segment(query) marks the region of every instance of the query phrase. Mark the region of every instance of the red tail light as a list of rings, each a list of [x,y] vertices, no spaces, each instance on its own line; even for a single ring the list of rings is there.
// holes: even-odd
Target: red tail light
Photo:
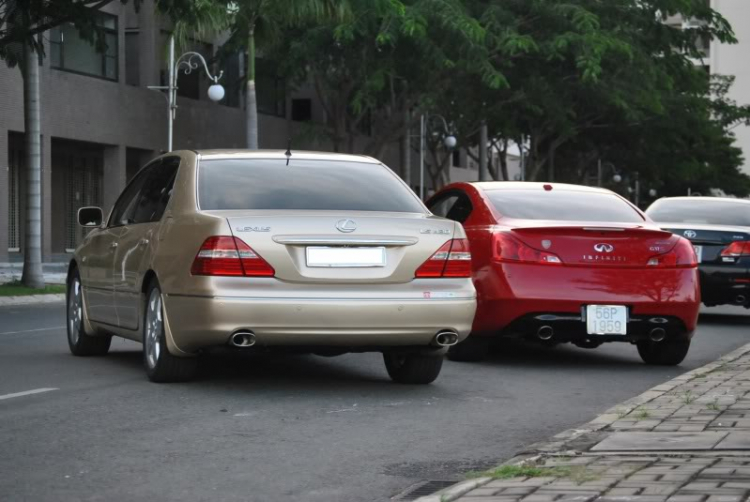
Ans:
[[[493,257],[495,261],[504,262],[520,262],[556,265],[562,264],[562,260],[556,254],[538,250],[505,233],[500,232],[494,234],[494,244]]]
[[[422,265],[416,270],[415,277],[420,278],[461,277],[471,277],[471,255],[469,247],[469,241],[466,239],[454,239],[447,242],[442,246]]]
[[[272,277],[276,274],[274,269],[249,246],[239,238],[227,236],[213,236],[205,240],[192,264],[191,271],[192,275],[221,276],[239,276]]]
[[[697,257],[695,251],[691,242],[681,237],[672,250],[667,253],[651,257],[647,263],[648,266],[662,268],[692,268],[698,266]]]
[[[745,256],[750,256],[750,241],[734,241],[726,248],[721,252],[721,257],[730,257],[735,258]]]

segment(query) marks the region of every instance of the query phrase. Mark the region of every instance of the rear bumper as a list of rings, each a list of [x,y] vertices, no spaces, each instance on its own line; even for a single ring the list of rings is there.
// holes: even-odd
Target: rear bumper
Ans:
[[[628,305],[630,316],[635,321],[628,326],[638,330],[639,319],[661,318],[670,319],[670,325],[678,327],[689,336],[695,330],[700,306],[700,293],[697,269],[640,270],[608,268],[559,267],[545,265],[505,264],[491,266],[476,282],[479,300],[476,318],[473,327],[474,333],[487,336],[509,333],[518,328],[528,329],[529,320],[540,315],[564,315],[579,318],[571,332],[585,335],[585,325],[580,318],[583,306],[594,304]]]
[[[256,336],[256,342],[259,347],[287,346],[356,348],[384,348],[402,346],[429,346],[438,332],[447,329],[456,331],[462,341],[469,334],[476,307],[476,301],[473,295],[462,297],[412,300],[398,299],[297,298],[271,299],[233,297],[204,297],[165,295],[164,302],[168,326],[172,339],[179,350],[188,353],[209,347],[227,344],[231,334],[240,329],[251,330]]]
[[[701,264],[699,268],[700,273],[701,295],[703,303],[710,306],[728,304],[744,306],[750,305],[750,281],[750,272],[742,263],[717,265],[711,264]]]

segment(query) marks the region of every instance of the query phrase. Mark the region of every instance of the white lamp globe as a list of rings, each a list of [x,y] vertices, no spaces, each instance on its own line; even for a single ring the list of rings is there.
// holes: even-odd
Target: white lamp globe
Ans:
[[[444,144],[448,149],[452,149],[456,147],[457,141],[456,137],[452,135],[449,135],[444,138]]]
[[[209,87],[208,92],[209,99],[215,102],[221,101],[225,95],[225,90],[222,85],[218,84],[214,84]]]
[[[649,190],[649,194],[651,197],[655,197],[657,195],[657,191],[653,188]]]
[[[620,183],[622,180],[622,176],[619,174],[615,174],[613,177],[613,181],[616,183]]]

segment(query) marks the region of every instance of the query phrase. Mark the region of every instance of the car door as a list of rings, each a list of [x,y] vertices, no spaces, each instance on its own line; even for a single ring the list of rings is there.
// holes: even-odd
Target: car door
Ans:
[[[148,167],[147,178],[133,210],[132,221],[123,227],[122,233],[119,238],[114,261],[114,299],[120,326],[127,329],[138,329],[140,317],[141,291],[142,278],[147,271],[150,261],[150,252],[155,247],[151,244],[157,236],[160,222],[170,199],[172,189],[180,162],[179,157],[166,157]]]
[[[89,315],[91,320],[115,326],[119,325],[114,298],[114,288],[113,269],[116,252],[124,226],[130,216],[135,201],[145,181],[145,177],[139,174],[123,191],[114,206],[105,228],[93,232],[84,250],[82,259],[83,281]]]

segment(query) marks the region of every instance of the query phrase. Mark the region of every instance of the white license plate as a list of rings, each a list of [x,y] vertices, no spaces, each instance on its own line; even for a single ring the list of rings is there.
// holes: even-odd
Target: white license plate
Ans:
[[[702,258],[703,248],[702,246],[694,246],[694,248],[697,258],[697,262],[700,263],[702,262]]]
[[[627,322],[628,316],[627,307],[623,306],[605,305],[590,305],[586,307],[586,316],[587,330],[588,334],[601,335],[611,335],[609,334],[623,335],[627,334]]]
[[[384,267],[386,264],[386,254],[385,247],[306,247],[306,262],[308,267],[338,268],[373,267]]]

